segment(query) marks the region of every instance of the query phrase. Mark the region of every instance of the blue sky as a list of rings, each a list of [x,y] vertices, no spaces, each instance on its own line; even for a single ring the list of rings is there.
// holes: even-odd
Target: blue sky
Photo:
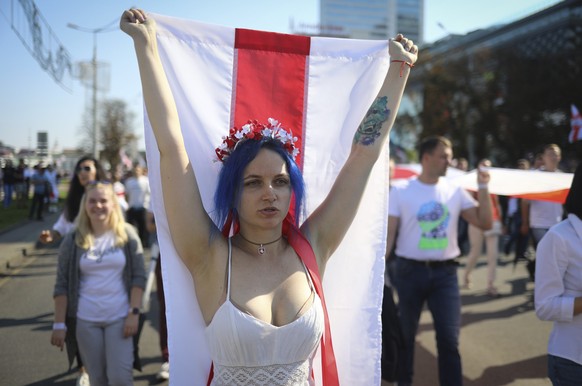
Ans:
[[[18,0],[0,0],[0,48],[3,58],[0,67],[0,142],[18,148],[36,146],[36,131],[49,132],[49,147],[72,148],[78,145],[82,136],[83,116],[87,103],[91,103],[90,95],[76,79],[68,79],[69,92],[57,84],[39,65],[22,43],[11,26],[11,6],[20,7]],[[127,2],[118,0],[82,1],[76,0],[35,0],[35,4],[61,44],[65,46],[71,56],[73,63],[91,60],[93,51],[93,34],[67,28],[67,24],[71,23],[90,29],[102,27],[111,23],[115,26],[124,8],[136,6],[152,12],[230,26],[289,33],[291,19],[296,23],[315,24],[319,21],[319,0],[276,1],[272,0],[217,0],[200,2],[190,0],[156,1],[152,0]],[[550,0],[490,0],[486,1],[450,0],[425,0],[425,41],[432,42],[447,35],[445,30],[451,33],[462,33],[521,18],[558,2]],[[97,35],[97,60],[109,63],[110,69],[109,91],[99,96],[125,100],[135,115],[135,133],[140,134],[143,123],[141,93],[137,68],[130,39],[117,29]],[[143,140],[138,147],[143,148]]]

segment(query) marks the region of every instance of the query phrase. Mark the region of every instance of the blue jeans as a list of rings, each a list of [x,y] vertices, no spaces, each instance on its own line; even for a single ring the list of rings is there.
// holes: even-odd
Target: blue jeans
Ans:
[[[433,318],[437,344],[439,376],[440,385],[447,386],[460,386],[463,382],[461,360],[458,348],[461,318],[461,304],[457,273],[457,265],[446,265],[435,267],[428,267],[403,258],[397,258],[394,284],[398,292],[399,302],[400,319],[404,340],[404,347],[399,356],[400,361],[398,380],[399,385],[412,384],[415,339],[422,310],[426,301]]]
[[[560,357],[552,355],[548,355],[548,375],[554,386],[579,386],[582,381],[582,364]]]
[[[11,184],[4,183],[3,187],[4,193],[4,200],[3,204],[5,208],[9,207],[11,205],[14,187],[14,186],[15,185]]]

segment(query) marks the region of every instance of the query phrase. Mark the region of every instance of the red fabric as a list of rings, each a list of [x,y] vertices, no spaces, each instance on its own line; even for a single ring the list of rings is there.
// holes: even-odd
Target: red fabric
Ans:
[[[283,127],[290,129],[298,139],[295,146],[301,150],[295,162],[302,168],[304,110],[306,87],[306,76],[307,60],[310,48],[310,37],[290,35],[259,31],[237,29],[235,35],[236,60],[234,98],[234,126],[240,127],[250,119],[255,119],[261,122],[266,122],[268,118],[273,118],[279,121]]]
[[[324,334],[321,341],[322,367],[322,380],[324,386],[334,386],[339,385],[339,378],[337,370],[337,366],[333,349],[329,318],[319,271],[316,258],[310,244],[300,231],[293,223],[290,215],[288,215],[283,224],[283,234],[286,235],[288,241],[306,266],[322,303],[325,317],[325,327]]]
[[[515,197],[524,198],[530,200],[535,200],[555,202],[563,204],[566,200],[567,196],[569,192],[569,189],[565,189],[561,190],[554,191],[541,193],[534,193],[519,195],[515,195]]]

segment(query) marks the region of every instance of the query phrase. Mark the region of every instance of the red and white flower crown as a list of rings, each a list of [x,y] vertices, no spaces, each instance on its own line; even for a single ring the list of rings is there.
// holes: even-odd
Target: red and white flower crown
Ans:
[[[293,136],[292,132],[287,130],[281,126],[279,122],[272,118],[268,118],[268,124],[259,123],[257,120],[250,120],[239,129],[235,126],[230,130],[228,136],[223,137],[223,142],[215,149],[218,160],[222,162],[233,152],[239,142],[251,139],[259,141],[265,138],[270,138],[274,140],[278,140],[293,159],[294,161],[299,151],[294,145],[298,138]]]

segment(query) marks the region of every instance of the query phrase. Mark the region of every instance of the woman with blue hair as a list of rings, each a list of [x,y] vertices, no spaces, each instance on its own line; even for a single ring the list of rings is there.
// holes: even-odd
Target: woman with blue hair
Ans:
[[[203,205],[197,179],[186,153],[176,106],[158,53],[155,22],[139,9],[124,11],[120,28],[134,39],[145,103],[160,155],[163,200],[173,245],[193,278],[198,303],[206,325],[205,332],[214,368],[211,386],[241,383],[263,385],[313,385],[312,362],[316,351],[321,344],[323,367],[322,381],[325,386],[339,385],[321,282],[327,262],[342,240],[356,213],[373,166],[384,151],[410,70],[417,58],[418,48],[401,34],[389,42],[390,58],[399,65],[391,66],[379,94],[355,133],[351,153],[327,197],[317,209],[299,226],[304,196],[303,178],[295,160],[298,150],[292,132],[273,118],[264,123],[251,120],[241,127],[233,127],[216,150],[217,159],[223,163],[215,196],[216,215],[213,222]],[[184,201],[184,191],[192,199]]]

